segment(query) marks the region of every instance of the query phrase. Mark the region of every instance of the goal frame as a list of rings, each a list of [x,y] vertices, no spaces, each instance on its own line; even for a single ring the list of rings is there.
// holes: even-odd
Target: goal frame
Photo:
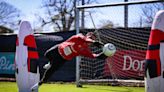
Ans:
[[[164,2],[160,0],[145,0],[143,1],[134,1],[126,2],[112,3],[98,4],[94,4],[86,5],[76,6],[75,15],[76,16],[75,23],[76,34],[78,34],[80,32],[80,28],[79,24],[80,14],[81,10],[85,9],[94,8],[98,8],[109,7],[122,6],[131,5],[144,4],[153,3]],[[96,82],[98,81],[86,80],[80,80],[80,63],[81,57],[79,56],[77,57],[76,58],[76,85],[77,87],[81,87],[82,86],[81,83],[88,82],[92,82],[90,83],[95,82]],[[143,82],[144,81],[140,82],[143,83]],[[98,82],[100,82],[99,80]]]

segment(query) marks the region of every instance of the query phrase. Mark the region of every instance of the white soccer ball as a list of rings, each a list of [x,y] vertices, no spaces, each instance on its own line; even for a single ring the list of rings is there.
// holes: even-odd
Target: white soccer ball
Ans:
[[[107,56],[113,56],[114,55],[116,51],[116,47],[111,43],[108,43],[104,45],[103,49],[103,53]]]

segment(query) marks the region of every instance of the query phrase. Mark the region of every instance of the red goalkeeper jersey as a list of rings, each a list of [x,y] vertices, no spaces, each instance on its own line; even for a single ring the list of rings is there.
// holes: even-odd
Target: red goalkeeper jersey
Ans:
[[[61,43],[61,45],[60,43],[58,47],[60,55],[65,59],[67,60],[71,60],[73,58],[77,56],[84,56],[93,58],[96,57],[96,54],[92,53],[89,47],[89,44],[95,41],[93,40],[92,39],[88,37],[83,35],[84,34],[77,34],[79,35],[75,35],[71,37],[67,40],[64,42]]]

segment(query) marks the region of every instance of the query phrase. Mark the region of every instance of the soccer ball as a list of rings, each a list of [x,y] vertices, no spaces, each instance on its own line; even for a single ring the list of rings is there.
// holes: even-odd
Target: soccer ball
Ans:
[[[116,51],[116,47],[111,43],[108,43],[104,45],[103,48],[103,53],[107,56],[113,56],[114,55]]]

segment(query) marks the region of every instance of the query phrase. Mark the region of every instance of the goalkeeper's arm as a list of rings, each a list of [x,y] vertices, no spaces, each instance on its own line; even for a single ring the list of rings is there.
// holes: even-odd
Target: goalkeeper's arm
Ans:
[[[95,54],[95,58],[101,59],[105,59],[109,56],[107,56],[102,52],[98,54]]]
[[[105,55],[104,52],[100,52],[99,54],[95,54],[95,58],[102,59],[106,59],[108,56]],[[99,48],[103,48],[101,47],[104,46],[104,43],[103,43],[99,41],[95,41],[94,43],[93,41],[93,45]]]
[[[99,41],[94,41],[93,44],[95,46],[100,48],[105,44]]]

